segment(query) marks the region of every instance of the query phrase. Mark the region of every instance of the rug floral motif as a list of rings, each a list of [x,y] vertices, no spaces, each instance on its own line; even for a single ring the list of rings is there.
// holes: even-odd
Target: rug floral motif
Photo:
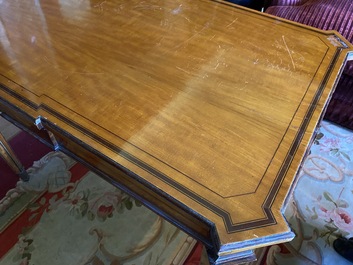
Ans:
[[[33,165],[28,171],[31,177],[30,181],[26,183],[19,181],[16,187],[8,192],[5,198],[0,201],[0,240],[1,244],[0,259],[0,265],[68,264],[75,265],[116,265],[120,264],[131,265],[149,265],[182,264],[185,259],[195,245],[196,241],[145,207],[138,201],[108,183],[90,171],[85,171],[82,177],[76,172],[80,171],[73,168],[75,163],[71,159],[59,152],[51,152]]]
[[[313,265],[352,264],[339,256],[333,249],[332,244],[337,237],[353,237],[353,132],[328,122],[323,121],[308,155],[299,174],[296,186],[285,210],[285,215],[296,235],[295,239],[289,243],[269,247],[266,264],[271,265],[300,265],[309,264]]]

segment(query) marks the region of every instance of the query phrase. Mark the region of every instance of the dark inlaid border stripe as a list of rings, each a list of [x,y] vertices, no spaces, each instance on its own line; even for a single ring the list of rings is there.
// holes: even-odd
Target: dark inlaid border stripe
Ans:
[[[262,205],[266,218],[259,219],[243,223],[233,224],[231,219],[229,213],[219,207],[206,199],[199,196],[192,191],[161,172],[140,160],[131,154],[102,138],[98,135],[71,120],[45,104],[38,105],[20,95],[4,85],[0,84],[1,89],[14,98],[20,101],[35,111],[42,109],[69,125],[73,128],[83,133],[121,156],[127,160],[173,187],[192,199],[215,213],[223,219],[228,233],[232,233],[271,225],[277,223],[270,209],[286,174],[301,142],[307,127],[315,110],[324,89],[330,77],[335,64],[337,61],[341,52],[344,47],[338,47],[334,55],[322,81],[308,109],[291,146],[271,188],[265,200]],[[79,144],[81,143],[78,139],[71,139]]]

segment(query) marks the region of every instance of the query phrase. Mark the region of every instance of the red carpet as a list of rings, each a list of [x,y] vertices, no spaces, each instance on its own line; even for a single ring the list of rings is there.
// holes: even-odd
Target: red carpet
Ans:
[[[52,150],[48,147],[26,132],[22,131],[11,139],[9,143],[16,155],[26,169],[33,164],[33,162],[39,159]],[[4,197],[6,193],[9,189],[14,188],[19,178],[11,169],[5,162],[1,157],[0,159],[1,184],[0,187],[0,199]]]
[[[8,264],[9,260],[18,259],[25,264],[31,261],[35,262],[38,257],[38,253],[40,240],[48,234],[52,233],[57,236],[55,226],[49,229],[47,228],[44,233],[34,235],[32,231],[41,230],[37,227],[44,227],[48,222],[46,218],[56,211],[55,207],[61,209],[67,206],[76,207],[78,202],[77,197],[82,195],[82,191],[78,191],[74,197],[75,190],[81,185],[87,188],[84,183],[96,182],[97,176],[92,178],[92,174],[81,164],[75,163],[68,167],[70,178],[70,184],[63,189],[56,191],[48,191],[48,186],[46,191],[34,193],[31,198],[20,207],[13,211],[12,220],[4,219],[0,214],[0,221],[3,222],[0,237],[0,264]],[[18,157],[26,169],[35,167],[39,168],[43,168],[47,161],[34,165],[33,162],[38,161],[49,153],[49,155],[53,153],[51,149],[27,133],[22,132],[11,139],[9,143]],[[181,232],[173,232],[176,229],[164,223],[160,232],[159,238],[170,235],[172,232],[177,235],[178,240],[171,242],[169,246],[162,247],[171,249],[163,253],[159,254],[161,247],[157,247],[158,241],[151,242],[153,248],[150,247],[152,254],[146,256],[146,260],[154,255],[161,255],[164,259],[170,257],[174,259],[177,255],[175,251],[183,249],[182,245],[189,241],[186,235],[181,234]],[[118,204],[115,204],[106,206],[105,204],[110,202],[111,196],[117,192],[122,196],[118,191],[110,190],[111,185],[105,184],[104,188],[101,193],[96,193],[97,198],[95,204],[102,202],[103,204],[94,212],[92,207],[92,213],[96,215],[96,219],[103,216],[103,219],[99,222],[108,222],[109,219],[117,218],[118,213],[114,211],[105,216],[106,212],[102,212],[101,208],[107,209],[113,207],[117,208]],[[1,158],[0,163],[1,176],[0,199],[5,197],[9,190],[17,189],[19,178],[14,174],[6,163]],[[202,244],[196,244],[193,251],[184,252],[185,254],[190,253],[189,257],[182,263],[185,265],[208,264],[200,261],[202,254],[205,261],[205,256],[202,252]],[[141,208],[135,206],[132,210],[130,205],[123,214],[119,213],[119,220],[123,221],[124,218],[131,218],[128,212],[133,212],[141,214],[140,220],[148,219],[155,220],[154,214],[143,207]],[[136,235],[138,239],[140,235],[147,238],[156,231],[151,226],[150,230],[140,229]],[[50,219],[59,225],[59,223],[68,222],[66,214],[60,216],[54,215],[57,219]],[[81,214],[75,223],[78,223],[85,219],[86,213],[81,211],[82,207],[74,208]],[[131,245],[137,244],[137,249],[144,244],[143,239],[140,244],[137,238]],[[67,231],[62,231],[60,240],[64,242],[65,232]],[[21,250],[16,255],[16,249],[22,246],[26,246]],[[94,259],[99,260],[101,254],[96,253]],[[116,229],[125,224],[123,223],[116,223]],[[43,247],[44,248],[53,251],[50,245]],[[144,227],[144,220],[140,225],[137,221],[137,226]],[[57,255],[58,249],[54,249],[53,256]],[[133,232],[126,231],[127,233],[124,238],[129,241],[126,236]],[[21,201],[15,201],[14,204],[21,204]],[[74,248],[67,253],[71,255],[71,251],[75,252]],[[129,199],[125,202],[133,202],[133,199]],[[131,227],[137,231],[136,225]],[[135,218],[129,220],[133,223]],[[48,261],[53,258],[50,255]],[[102,198],[108,199],[103,202]],[[98,179],[98,186],[101,185]],[[83,258],[88,258],[82,254]],[[81,258],[79,254],[76,258]],[[49,187],[51,184],[48,179]],[[89,196],[88,193],[83,197]],[[144,251],[147,253],[148,248]],[[54,157],[52,156],[48,161]]]

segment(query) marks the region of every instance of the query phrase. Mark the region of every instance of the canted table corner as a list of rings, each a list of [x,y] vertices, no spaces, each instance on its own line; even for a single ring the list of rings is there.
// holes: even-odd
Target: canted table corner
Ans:
[[[0,2],[1,27],[0,50],[0,110],[5,117],[16,122],[40,137],[47,130],[56,147],[89,166],[103,177],[141,200],[144,204],[205,244],[212,262],[218,264],[249,259],[256,248],[291,240],[294,236],[282,215],[282,207],[306,152],[352,47],[337,32],[325,32],[286,21],[220,1],[204,0],[152,1],[148,3],[132,0],[105,1],[99,4],[92,1],[82,1],[77,5],[52,0],[35,4],[27,1],[5,1]]]

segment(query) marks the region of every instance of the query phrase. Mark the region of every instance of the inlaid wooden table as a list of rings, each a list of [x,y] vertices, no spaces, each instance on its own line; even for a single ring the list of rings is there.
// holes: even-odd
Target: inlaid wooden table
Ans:
[[[46,141],[48,132],[55,147],[88,164],[109,181],[134,195],[146,205],[204,243],[207,248],[211,261],[220,264],[228,261],[251,257],[253,250],[263,246],[291,240],[294,236],[282,215],[282,207],[327,103],[351,49],[351,45],[336,32],[325,32],[306,27],[223,2],[208,0],[162,0],[140,1],[135,0],[77,1],[19,1],[5,0],[0,2],[0,110],[3,116],[31,131]]]

